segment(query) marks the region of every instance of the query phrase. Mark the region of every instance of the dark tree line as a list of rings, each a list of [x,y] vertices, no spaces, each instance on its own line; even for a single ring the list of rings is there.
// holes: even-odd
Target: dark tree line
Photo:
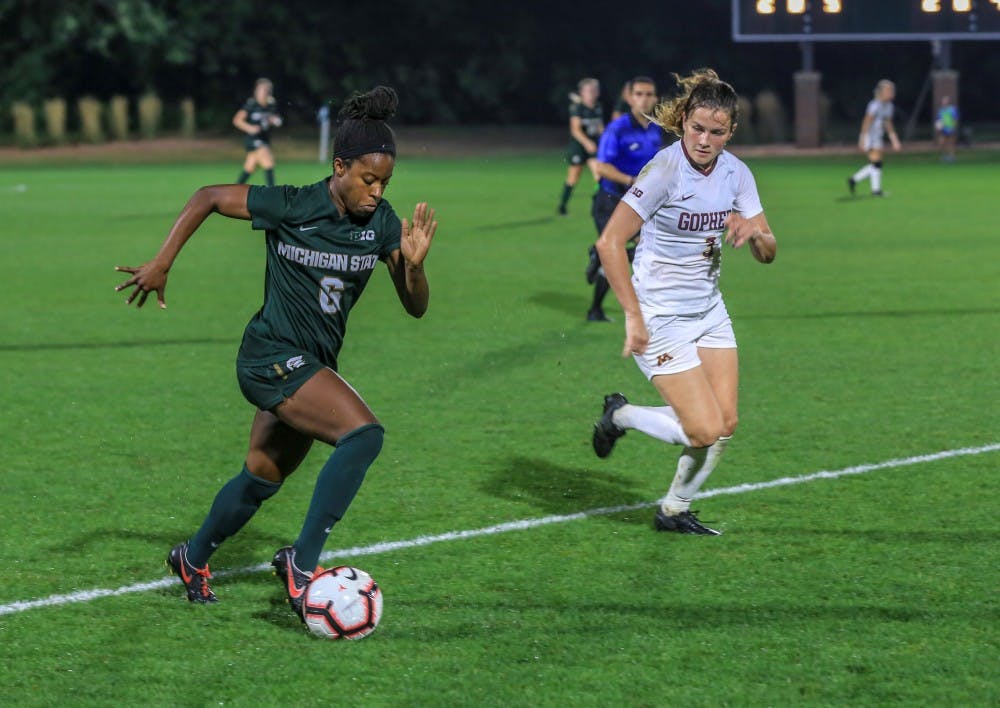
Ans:
[[[304,0],[227,0],[223,3],[186,0],[0,0],[0,110],[19,100],[37,102],[49,97],[136,95],[151,89],[168,102],[193,96],[202,115],[225,122],[250,91],[256,76],[272,77],[285,112],[307,121],[323,102],[337,106],[348,93],[380,83],[395,85],[401,96],[400,121],[414,123],[563,123],[567,92],[582,75],[601,78],[609,107],[625,78],[646,73],[670,89],[670,72],[711,65],[749,98],[764,89],[774,90],[791,106],[792,74],[801,64],[797,45],[734,44],[730,39],[730,0],[631,4],[589,0],[542,2],[458,2],[451,0],[356,2]],[[928,43],[816,45],[816,68],[824,73],[824,91],[830,96],[834,116],[848,121],[858,118],[876,80],[886,75],[898,81],[900,106],[913,105],[932,63]],[[962,108],[968,120],[994,120],[999,106],[987,76],[1000,76],[1000,53],[993,42],[963,42],[953,45],[953,65],[962,72]]]

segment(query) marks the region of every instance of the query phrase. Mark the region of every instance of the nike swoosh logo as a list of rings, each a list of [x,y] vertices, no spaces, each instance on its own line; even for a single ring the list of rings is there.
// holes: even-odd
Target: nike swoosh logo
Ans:
[[[300,225],[299,228],[298,226],[300,232],[304,232],[313,230],[318,228],[318,226],[306,227]]]
[[[692,198],[697,193],[690,193],[682,196],[681,199],[683,201]]]
[[[300,588],[297,587],[294,580],[294,575],[291,567],[291,563],[289,560],[289,565],[286,571],[287,577],[287,583],[289,596],[293,599],[299,599],[305,593],[306,587]]]

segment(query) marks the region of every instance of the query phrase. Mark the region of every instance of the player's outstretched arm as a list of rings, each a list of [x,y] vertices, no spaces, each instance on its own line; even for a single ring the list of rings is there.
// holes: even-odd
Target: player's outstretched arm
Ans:
[[[387,265],[401,303],[411,316],[419,318],[426,312],[429,301],[429,288],[423,265],[438,225],[435,219],[435,211],[423,202],[416,205],[412,220],[403,219],[401,236],[400,249],[391,254],[387,261]]]
[[[755,259],[764,264],[770,263],[775,259],[777,249],[776,240],[768,224],[763,212],[749,219],[744,218],[737,212],[732,212],[727,218],[725,223],[726,229],[724,239],[725,243],[737,248],[746,243]]]
[[[131,277],[116,287],[116,293],[132,286],[133,290],[126,301],[126,305],[135,302],[137,307],[143,306],[150,292],[156,292],[159,308],[166,308],[165,291],[168,272],[182,247],[211,213],[215,212],[231,218],[249,219],[250,215],[246,204],[249,185],[215,185],[200,188],[189,200],[175,221],[158,253],[153,259],[138,267],[116,266],[115,271],[130,273]]]

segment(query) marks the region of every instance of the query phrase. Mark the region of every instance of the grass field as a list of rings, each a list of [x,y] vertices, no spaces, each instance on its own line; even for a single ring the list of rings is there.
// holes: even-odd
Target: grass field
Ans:
[[[652,505],[672,478],[677,450],[633,432],[602,462],[590,451],[590,432],[604,393],[622,389],[634,402],[655,404],[654,391],[620,352],[621,326],[586,323],[585,252],[594,235],[588,212],[589,183],[577,192],[567,219],[553,216],[564,169],[555,153],[531,157],[401,160],[387,197],[405,215],[421,199],[438,208],[441,227],[427,264],[433,302],[423,321],[408,319],[381,271],[353,314],[340,368],[387,425],[386,445],[349,513],[327,542],[336,562],[364,567],[383,586],[386,613],[376,634],[360,643],[330,643],[310,638],[285,604],[279,584],[262,566],[297,534],[317,470],[330,450],[318,445],[279,495],[212,558],[219,605],[191,607],[161,565],[168,548],[195,531],[219,485],[240,470],[252,411],[235,384],[234,359],[243,326],[262,301],[263,246],[245,223],[213,217],[188,245],[171,274],[167,310],[126,308],[113,267],[151,258],[186,197],[199,185],[231,180],[239,163],[15,166],[0,171],[0,341],[3,471],[0,499],[0,705],[179,705],[548,706],[997,704],[998,497],[1000,250],[994,217],[999,154],[963,154],[960,164],[942,167],[933,156],[906,155],[887,159],[885,199],[847,198],[845,181],[858,159],[749,159],[780,246],[776,263],[764,268],[742,250],[724,254],[723,287],[741,347],[741,426],[696,509],[725,534],[717,538],[676,537],[651,530]],[[279,180],[304,185],[325,174],[317,163],[280,163]],[[857,473],[766,487],[760,483],[824,471]]]

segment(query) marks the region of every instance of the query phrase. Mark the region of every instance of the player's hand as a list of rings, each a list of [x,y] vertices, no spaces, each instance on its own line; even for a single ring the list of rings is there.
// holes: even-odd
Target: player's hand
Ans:
[[[426,201],[416,205],[411,223],[405,217],[402,221],[402,229],[400,249],[407,266],[416,267],[421,267],[428,252],[438,224],[435,218],[435,209],[429,209]]]
[[[649,333],[642,316],[630,316],[626,313],[625,320],[626,337],[622,353],[622,357],[627,357],[637,354],[641,354],[645,352],[649,341]]]
[[[730,245],[734,248],[738,248],[755,235],[760,235],[758,226],[750,220],[746,219],[736,212],[731,212],[725,222],[724,242]]]
[[[161,264],[154,260],[138,267],[116,266],[115,271],[130,273],[131,277],[116,287],[114,292],[119,292],[130,287],[134,288],[125,303],[130,306],[135,300],[137,307],[141,308],[145,303],[147,298],[152,291],[156,293],[158,305],[162,309],[166,309],[165,292],[168,270]]]

